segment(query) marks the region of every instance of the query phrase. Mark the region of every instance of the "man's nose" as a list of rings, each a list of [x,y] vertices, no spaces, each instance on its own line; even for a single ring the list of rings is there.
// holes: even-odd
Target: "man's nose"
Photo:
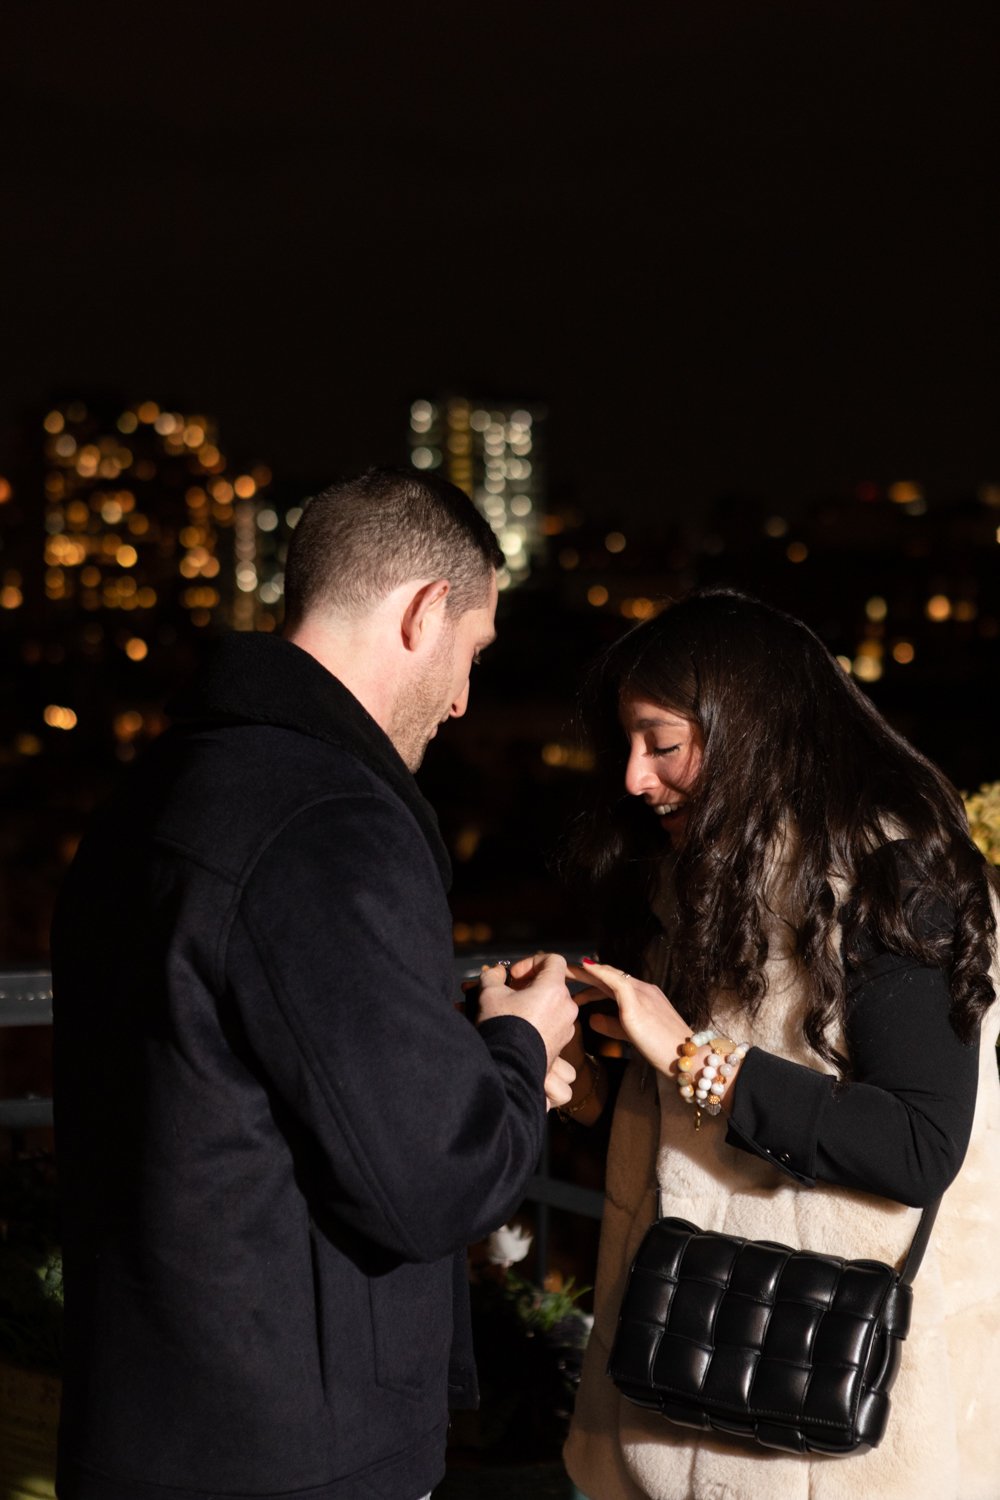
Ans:
[[[469,688],[471,684],[467,681],[459,696],[454,699],[449,710],[449,717],[459,717],[464,716],[468,706],[469,698]]]

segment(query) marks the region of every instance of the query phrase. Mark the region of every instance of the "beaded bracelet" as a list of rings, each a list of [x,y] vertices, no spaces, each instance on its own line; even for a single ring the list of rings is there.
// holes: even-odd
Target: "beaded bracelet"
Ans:
[[[677,1076],[679,1092],[682,1099],[695,1108],[695,1129],[700,1128],[702,1112],[714,1118],[721,1112],[723,1098],[738,1068],[749,1050],[748,1043],[737,1044],[714,1030],[706,1030],[692,1035],[681,1045]],[[711,1044],[712,1048],[696,1075],[693,1070],[693,1059],[702,1047]]]

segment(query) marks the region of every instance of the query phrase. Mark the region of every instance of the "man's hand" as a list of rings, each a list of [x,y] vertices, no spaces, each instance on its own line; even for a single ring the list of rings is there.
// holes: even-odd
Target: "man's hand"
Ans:
[[[554,1061],[544,1081],[544,1087],[547,1103],[547,1109],[556,1108],[563,1108],[571,1103],[573,1092],[573,1086],[576,1076],[576,1069],[562,1056]]]
[[[578,1009],[566,986],[567,965],[562,955],[539,953],[510,964],[509,971],[505,965],[498,964],[483,970],[480,983],[479,1022],[502,1015],[519,1016],[535,1027],[545,1044],[547,1060],[547,1090],[553,1067],[559,1055],[572,1040]],[[565,1080],[560,1077],[555,1081],[560,1091]]]

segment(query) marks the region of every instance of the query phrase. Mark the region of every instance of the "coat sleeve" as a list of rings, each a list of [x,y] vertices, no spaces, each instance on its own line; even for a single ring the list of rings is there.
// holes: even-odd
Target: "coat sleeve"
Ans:
[[[514,1211],[539,1157],[545,1120],[545,1047],[538,1032],[521,1018],[495,1018],[476,1030],[454,1006],[450,913],[424,837],[405,811],[378,795],[328,798],[297,815],[262,852],[246,884],[230,933],[226,957],[226,989],[266,1082],[319,1161],[320,1211],[403,1260],[432,1261],[493,1230]]]
[[[970,1140],[978,1086],[979,1047],[961,1042],[949,1020],[951,998],[946,972],[888,951],[870,939],[863,960],[847,967],[848,1010],[846,1040],[853,1067],[853,1080],[843,1084],[830,1075],[753,1048],[745,1060],[734,1096],[729,1142],[764,1156],[808,1186],[817,1180],[871,1192],[913,1206],[926,1206],[942,1194],[958,1173]],[[952,915],[937,904],[923,918],[928,934],[949,929]]]

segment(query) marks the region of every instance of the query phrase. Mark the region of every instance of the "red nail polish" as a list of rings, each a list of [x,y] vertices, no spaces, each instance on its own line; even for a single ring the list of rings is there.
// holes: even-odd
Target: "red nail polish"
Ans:
[[[587,957],[583,957],[581,961],[583,965],[593,965],[595,961],[594,959]]]

